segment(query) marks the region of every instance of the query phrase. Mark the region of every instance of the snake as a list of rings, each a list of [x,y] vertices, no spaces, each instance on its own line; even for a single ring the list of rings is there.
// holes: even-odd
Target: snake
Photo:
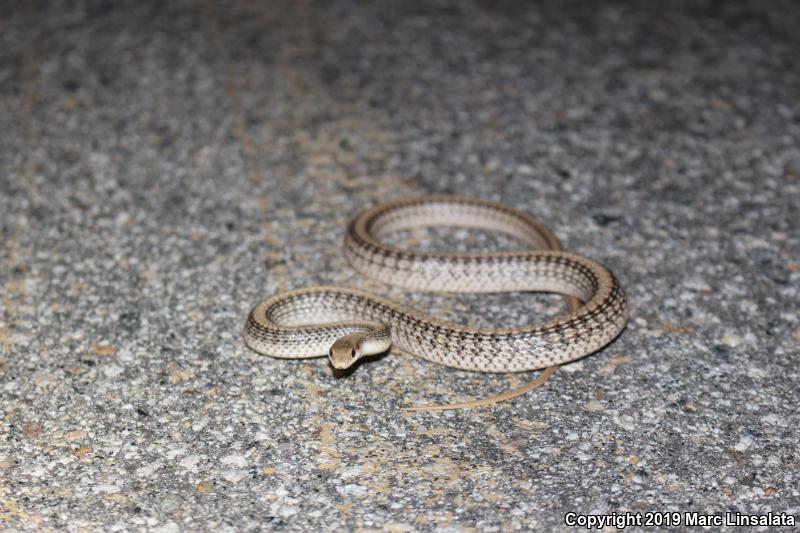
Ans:
[[[344,241],[344,255],[355,270],[370,278],[414,291],[489,293],[506,292],[544,292],[562,294],[567,300],[571,311],[554,318],[517,327],[486,328],[463,325],[436,317],[377,295],[356,289],[330,286],[301,288],[276,294],[257,303],[248,315],[243,336],[246,345],[255,352],[272,357],[295,359],[327,356],[334,369],[347,371],[363,358],[386,352],[392,348],[456,369],[486,372],[521,372],[542,369],[550,370],[600,350],[615,339],[625,327],[630,312],[624,289],[609,268],[593,259],[562,250],[560,241],[545,225],[527,213],[504,204],[477,198],[438,195],[394,200],[365,210],[350,223]],[[408,250],[383,242],[390,233],[433,226],[461,227],[505,234],[527,246],[520,250],[453,252]]]

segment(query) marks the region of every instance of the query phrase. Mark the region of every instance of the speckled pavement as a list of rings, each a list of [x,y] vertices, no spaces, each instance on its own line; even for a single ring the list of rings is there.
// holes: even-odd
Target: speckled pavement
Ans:
[[[0,6],[0,193],[0,529],[70,531],[209,530],[562,531],[566,514],[687,513],[800,514],[800,229],[800,11],[794,2],[613,2],[317,3],[306,2],[6,2]],[[322,283],[365,288],[468,324],[520,324],[562,312],[554,296],[517,294],[486,297],[411,294],[361,278],[339,252],[346,224],[356,213],[385,199],[432,193],[456,193],[498,200],[532,213],[548,224],[568,249],[607,263],[625,284],[633,312],[623,336],[603,351],[563,368],[542,389],[493,408],[439,413],[402,413],[401,406],[483,397],[524,383],[534,376],[464,373],[396,353],[362,365],[350,376],[334,378],[326,360],[286,361],[260,357],[244,347],[240,334],[250,306],[276,291]],[[479,248],[509,246],[483,234],[449,231],[400,234],[396,241],[411,246]]]

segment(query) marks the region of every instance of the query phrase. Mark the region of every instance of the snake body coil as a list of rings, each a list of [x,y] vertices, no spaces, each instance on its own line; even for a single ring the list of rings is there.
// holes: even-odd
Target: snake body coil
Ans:
[[[605,267],[592,259],[560,250],[559,241],[546,227],[525,213],[494,202],[447,196],[433,196],[386,203],[364,212],[351,223],[345,241],[345,254],[355,269],[370,277],[409,289],[464,292],[544,291],[578,298],[584,304],[562,317],[521,327],[489,329],[469,327],[439,319],[366,292],[336,287],[317,287],[280,293],[257,304],[248,316],[244,336],[247,346],[260,353],[279,358],[302,358],[328,355],[336,368],[346,368],[362,356],[386,351],[390,345],[437,363],[461,369],[494,372],[512,372],[533,370],[576,360],[605,346],[621,332],[627,322],[628,310],[625,294],[616,277]],[[436,225],[468,227],[505,233],[529,245],[533,249],[507,252],[437,253],[402,250],[382,243],[379,239],[389,233],[415,227]]]

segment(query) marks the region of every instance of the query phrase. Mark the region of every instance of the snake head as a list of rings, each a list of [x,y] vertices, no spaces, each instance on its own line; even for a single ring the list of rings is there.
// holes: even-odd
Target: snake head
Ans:
[[[361,342],[363,338],[363,334],[351,334],[336,340],[330,349],[329,354],[329,358],[331,363],[334,368],[339,370],[346,369],[352,366],[363,354],[361,350]]]

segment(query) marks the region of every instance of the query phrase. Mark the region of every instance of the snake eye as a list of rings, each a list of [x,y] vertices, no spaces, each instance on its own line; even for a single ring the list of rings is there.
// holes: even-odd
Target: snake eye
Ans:
[[[355,349],[352,349],[351,352],[351,358],[355,358],[356,354]]]

